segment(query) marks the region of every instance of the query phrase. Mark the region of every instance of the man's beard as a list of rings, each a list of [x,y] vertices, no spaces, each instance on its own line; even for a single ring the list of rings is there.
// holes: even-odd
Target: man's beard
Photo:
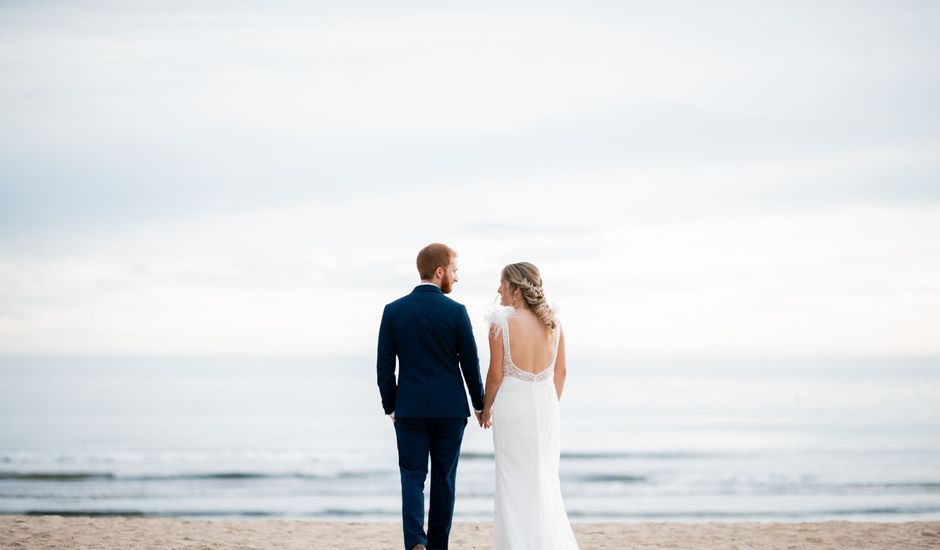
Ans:
[[[453,279],[445,277],[441,282],[441,289],[444,294],[449,294],[453,289]]]

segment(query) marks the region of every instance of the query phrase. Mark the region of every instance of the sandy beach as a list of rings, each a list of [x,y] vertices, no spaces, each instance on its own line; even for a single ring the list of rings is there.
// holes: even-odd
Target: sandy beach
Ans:
[[[287,549],[397,550],[401,548],[400,527],[394,523],[352,523],[282,520],[194,520],[161,518],[26,516],[2,516],[0,520],[0,548],[23,549],[70,548],[118,549],[129,548],[165,549]],[[574,529],[582,550],[619,549],[859,549],[863,548],[900,549],[940,548],[940,522],[855,522],[840,521],[804,523],[662,523],[575,523]],[[452,533],[451,549],[490,549],[492,523],[457,523]]]

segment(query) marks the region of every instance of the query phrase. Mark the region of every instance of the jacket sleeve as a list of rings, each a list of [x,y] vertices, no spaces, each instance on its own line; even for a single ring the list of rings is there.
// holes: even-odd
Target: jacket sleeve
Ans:
[[[470,319],[465,306],[462,306],[460,311],[459,330],[459,359],[461,368],[474,410],[483,410],[484,393],[482,378],[481,378],[479,357]]]
[[[377,381],[385,414],[392,414],[395,410],[397,391],[397,384],[395,375],[396,359],[396,352],[389,324],[389,315],[388,308],[386,305],[380,324],[377,351]]]

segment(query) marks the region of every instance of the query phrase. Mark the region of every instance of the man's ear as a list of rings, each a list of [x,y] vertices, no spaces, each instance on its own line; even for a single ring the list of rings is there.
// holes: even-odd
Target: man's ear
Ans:
[[[442,267],[437,267],[435,270],[435,277],[441,279],[442,281],[446,272],[444,268]]]

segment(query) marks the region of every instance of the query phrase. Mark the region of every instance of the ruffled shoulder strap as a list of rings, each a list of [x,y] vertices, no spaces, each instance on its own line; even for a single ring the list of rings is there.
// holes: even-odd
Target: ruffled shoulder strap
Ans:
[[[515,308],[500,305],[496,303],[490,309],[485,318],[490,328],[493,332],[494,336],[501,336],[502,341],[503,359],[503,370],[504,374],[512,371],[513,366],[509,346],[509,332],[508,319],[516,315]]]
[[[494,304],[487,313],[484,318],[488,326],[505,336],[508,332],[508,319],[516,315],[515,309],[511,307]]]
[[[509,341],[509,318],[516,316],[516,309],[512,307],[504,306],[498,304],[494,304],[490,308],[485,317],[487,326],[498,335],[502,335],[503,339],[503,351],[508,351]]]

